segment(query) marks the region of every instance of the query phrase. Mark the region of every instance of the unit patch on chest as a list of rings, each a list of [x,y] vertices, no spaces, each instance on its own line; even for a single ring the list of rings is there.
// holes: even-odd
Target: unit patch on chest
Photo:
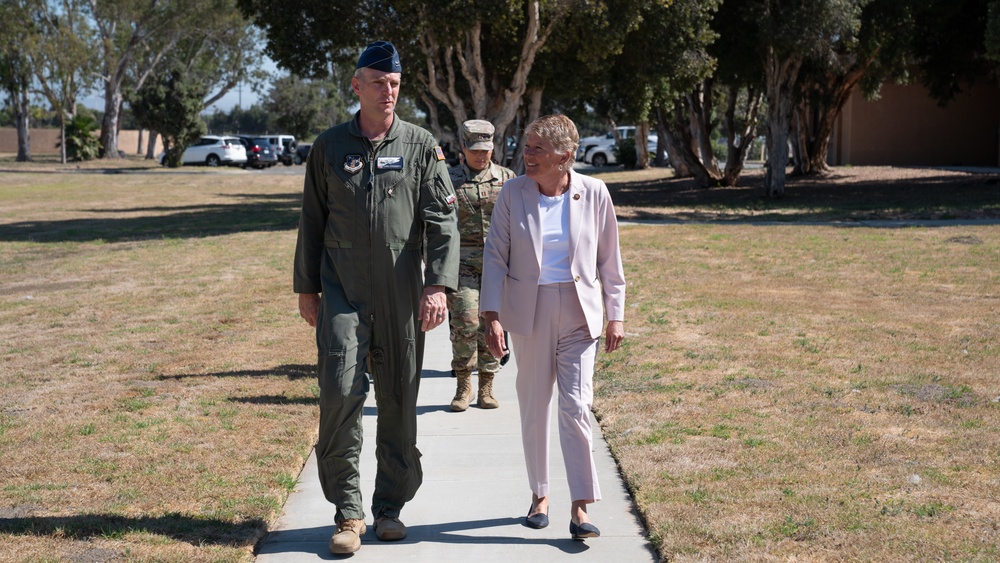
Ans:
[[[353,174],[361,170],[364,165],[361,155],[353,154],[345,156],[344,166],[343,167],[346,172]]]

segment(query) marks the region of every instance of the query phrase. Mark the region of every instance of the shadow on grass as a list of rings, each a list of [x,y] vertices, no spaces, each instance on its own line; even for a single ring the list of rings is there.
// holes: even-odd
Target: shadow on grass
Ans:
[[[89,514],[70,516],[48,517],[25,516],[21,517],[0,518],[0,534],[27,536],[55,536],[83,540],[93,538],[118,539],[130,534],[139,533],[163,536],[195,545],[213,544],[237,547],[254,545],[259,537],[267,531],[267,523],[259,519],[252,519],[241,522],[231,522],[217,519],[197,517],[173,513],[160,516],[127,517],[109,514]]]
[[[1000,175],[991,173],[969,174],[945,173],[915,178],[866,180],[853,176],[849,170],[822,176],[788,177],[784,197],[765,198],[762,173],[748,173],[741,177],[739,186],[701,189],[690,179],[679,179],[608,183],[616,208],[631,219],[687,222],[700,221],[769,221],[790,222],[815,221],[905,220],[978,219],[1000,218]]]
[[[280,395],[262,395],[264,396],[242,397],[232,397],[228,399],[228,402],[258,405],[307,405],[311,406],[319,404],[319,397],[297,397],[291,398]]]
[[[229,195],[234,201],[230,204],[194,205],[124,209],[89,209],[82,212],[104,215],[100,217],[45,221],[25,221],[0,225],[0,241],[33,242],[82,242],[100,240],[111,242],[181,238],[198,238],[246,232],[293,230],[297,227],[301,205],[301,194],[273,194],[264,196],[252,195]],[[121,214],[138,214],[142,216],[114,217]]]
[[[162,380],[175,380],[188,378],[205,377],[284,377],[291,379],[316,378],[316,366],[303,364],[284,364],[271,369],[253,370],[238,370],[219,372],[185,374],[163,375],[158,376],[157,379]]]

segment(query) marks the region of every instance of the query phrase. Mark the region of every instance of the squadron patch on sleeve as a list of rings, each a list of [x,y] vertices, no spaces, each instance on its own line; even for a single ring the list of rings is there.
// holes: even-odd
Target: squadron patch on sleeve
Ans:
[[[434,150],[437,157],[437,160],[440,161],[445,160],[445,156],[441,147],[439,146],[435,146]]]
[[[361,155],[353,154],[345,155],[345,159],[343,167],[346,172],[353,174],[362,169],[364,165]]]
[[[446,202],[449,206],[457,201],[457,197],[455,194],[451,194],[446,198]]]

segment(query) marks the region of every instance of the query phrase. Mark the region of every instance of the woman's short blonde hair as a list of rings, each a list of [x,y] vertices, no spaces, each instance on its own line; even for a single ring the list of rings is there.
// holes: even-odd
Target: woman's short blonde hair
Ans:
[[[550,142],[555,150],[560,153],[569,152],[570,162],[574,161],[579,142],[579,137],[577,129],[571,119],[561,114],[552,114],[538,118],[527,126],[526,134],[533,133]]]

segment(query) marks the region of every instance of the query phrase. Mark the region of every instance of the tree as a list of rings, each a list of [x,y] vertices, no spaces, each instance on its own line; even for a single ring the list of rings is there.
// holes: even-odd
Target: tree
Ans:
[[[841,32],[820,45],[820,49],[805,61],[802,72],[799,101],[795,109],[793,150],[796,174],[823,173],[828,170],[827,157],[829,144],[837,118],[853,91],[859,88],[866,97],[877,97],[881,85],[887,81],[901,81],[907,79],[915,33],[916,17],[922,3],[909,0],[871,0],[858,3],[860,10],[857,21],[844,21],[840,26]]]
[[[707,52],[718,62],[714,77],[725,96],[725,108],[722,112],[722,127],[726,140],[726,154],[725,167],[718,181],[723,186],[736,186],[748,154],[756,137],[764,99],[764,74],[761,59],[756,56],[754,47],[759,38],[759,30],[751,17],[735,2],[723,2],[712,22],[712,28],[719,37],[709,48]]]
[[[304,139],[321,132],[332,124],[346,120],[348,116],[347,102],[350,98],[349,91],[343,86],[350,83],[349,79],[332,80],[302,79],[295,75],[288,75],[276,80],[263,104],[264,109],[269,113],[276,127],[299,138]],[[348,74],[342,70],[341,75]]]
[[[31,161],[29,127],[30,105],[30,91],[32,76],[30,62],[21,47],[21,34],[32,27],[29,13],[21,3],[13,2],[0,4],[0,86],[8,97],[8,103],[12,107],[18,141],[17,162]]]
[[[105,158],[118,158],[117,138],[118,122],[127,89],[138,90],[162,63],[173,69],[182,68],[191,75],[190,81],[202,83],[208,96],[207,81],[220,86],[213,96],[203,101],[203,107],[219,98],[243,79],[253,78],[248,69],[256,65],[247,59],[247,46],[253,43],[253,30],[236,13],[234,0],[88,0],[100,40],[105,101],[101,132]]]
[[[655,121],[659,124],[658,133],[676,170],[685,174],[693,174],[700,185],[711,185],[711,180],[703,160],[699,159],[698,127],[692,127],[692,112],[701,113],[694,104],[703,100],[697,93],[703,80],[711,76],[715,63],[705,50],[716,37],[709,24],[718,6],[718,1],[676,0],[672,2],[646,2],[641,13],[641,22],[626,38],[621,54],[609,66],[608,90],[606,97],[618,103],[620,116],[637,122],[636,139],[645,139],[649,131],[648,122]],[[645,142],[636,142],[638,166],[649,165]],[[611,104],[598,101],[597,108]],[[711,152],[705,152],[702,157],[711,158]]]
[[[77,100],[81,93],[89,90],[93,83],[93,76],[85,70],[95,66],[93,30],[87,17],[85,0],[63,0],[57,3],[46,0],[24,0],[26,8],[31,12],[32,25],[22,35],[22,46],[29,61],[40,92],[50,104],[58,119],[60,130],[60,153],[62,163],[67,163],[66,121],[75,118]]]
[[[98,139],[92,134],[98,127],[95,120],[92,116],[79,113],[74,115],[65,125],[65,129],[60,143],[61,153],[70,160],[76,161],[91,160],[98,157],[100,150]]]
[[[571,53],[579,49],[579,38],[598,25],[618,26],[618,13],[608,13],[608,3],[583,0],[480,0],[473,2],[419,0],[358,3],[345,0],[321,3],[308,0],[289,0],[280,4],[265,0],[240,0],[241,10],[266,31],[270,53],[283,66],[301,76],[326,76],[332,63],[353,64],[359,49],[373,39],[389,39],[402,53],[405,76],[414,76],[419,85],[418,94],[433,133],[442,141],[453,140],[457,125],[468,118],[489,119],[499,131],[506,132],[517,118],[525,98],[540,100],[546,80],[534,74],[534,65],[544,50]],[[505,135],[495,135],[496,154],[503,154]],[[550,43],[556,33],[573,35],[575,40]],[[568,25],[569,20],[589,26],[584,28]],[[573,72],[564,67],[559,69],[565,77]],[[624,4],[639,0],[620,0]],[[301,48],[307,42],[311,49]]]
[[[743,4],[761,32],[756,51],[763,63],[767,104],[767,146],[768,158],[765,175],[765,188],[767,197],[778,197],[784,194],[786,170],[789,154],[788,140],[793,111],[801,93],[800,73],[808,57],[827,51],[829,43],[842,37],[855,35],[861,8],[869,0],[814,0],[808,3],[797,0],[752,0]]]
[[[186,80],[185,76],[178,70],[173,70],[168,75],[159,77],[149,81],[137,92],[130,102],[137,121],[146,128],[159,132],[162,136],[166,157],[166,164],[171,167],[179,167],[184,150],[206,132],[207,128],[200,115],[205,94],[203,85]]]
[[[914,37],[913,55],[919,67],[921,82],[940,105],[944,106],[958,94],[979,80],[996,79],[997,64],[995,44],[1000,6],[996,1],[984,0],[925,0],[920,3],[924,8],[917,12]]]

